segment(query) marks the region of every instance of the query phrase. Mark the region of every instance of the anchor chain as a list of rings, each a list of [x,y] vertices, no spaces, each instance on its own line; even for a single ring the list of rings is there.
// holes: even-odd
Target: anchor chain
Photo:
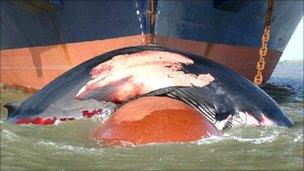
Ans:
[[[263,81],[263,77],[262,72],[265,68],[266,62],[265,63],[265,58],[268,52],[268,42],[270,38],[271,24],[271,19],[273,11],[274,1],[275,0],[268,0],[268,5],[264,27],[264,31],[261,40],[261,46],[259,50],[259,59],[256,66],[257,72],[254,78],[254,83],[258,85],[260,85]]]
[[[155,35],[154,31],[155,23],[155,2],[156,1],[152,0],[147,1],[149,2],[148,10],[147,13],[149,17],[150,31],[150,37],[149,42],[150,44],[154,44],[155,42]]]

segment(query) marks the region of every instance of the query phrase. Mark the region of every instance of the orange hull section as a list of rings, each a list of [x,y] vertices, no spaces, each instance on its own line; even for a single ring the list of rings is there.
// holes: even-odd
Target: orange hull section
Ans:
[[[182,142],[187,142],[196,141],[202,138],[221,134],[204,116],[194,109],[181,101],[165,97],[141,97],[141,98],[134,100],[123,105],[114,112],[113,116],[99,126],[94,134],[94,139],[101,141],[103,145],[112,146],[118,146],[131,144],[135,145],[151,143]]]
[[[151,35],[137,35],[135,36],[131,36],[86,42],[72,43],[58,45],[13,49],[1,50],[1,83],[13,87],[19,88],[28,91],[34,91],[38,90],[57,77],[71,68],[89,59],[112,50],[131,46],[148,45]],[[237,72],[249,79],[252,80],[256,72],[256,62],[258,58],[258,49],[254,48],[236,46],[212,43],[193,41],[167,37],[159,36],[155,36],[155,44],[162,46],[184,50],[201,55],[223,64],[233,69]],[[281,55],[281,52],[274,51],[270,51],[266,59],[266,67],[264,71],[265,80],[268,80],[272,73]]]
[[[21,88],[26,91],[35,91],[40,89],[48,83],[71,68],[89,59],[110,51],[124,47],[144,45],[147,39],[146,35],[138,35],[134,36],[130,36],[126,37],[92,41],[88,42],[83,42],[46,46],[26,48],[15,49],[1,50],[1,82],[11,87]]]
[[[245,47],[213,43],[203,42],[188,40],[173,38],[172,37],[156,36],[156,44],[160,46],[168,47],[188,51],[205,57],[222,64],[231,68],[235,71],[244,76],[248,79],[252,81],[256,73],[256,64],[259,58],[259,52],[257,48]],[[282,52],[270,50],[269,51],[265,60],[266,64],[265,68],[263,72],[264,79],[264,83],[269,79],[275,68],[281,56]]]

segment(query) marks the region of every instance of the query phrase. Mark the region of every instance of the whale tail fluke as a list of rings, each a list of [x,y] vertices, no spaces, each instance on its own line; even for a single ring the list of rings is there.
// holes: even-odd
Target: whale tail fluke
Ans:
[[[9,118],[13,116],[19,109],[21,105],[21,102],[10,102],[12,103],[8,103],[4,105],[5,109],[6,107],[8,111],[8,115],[7,118]]]

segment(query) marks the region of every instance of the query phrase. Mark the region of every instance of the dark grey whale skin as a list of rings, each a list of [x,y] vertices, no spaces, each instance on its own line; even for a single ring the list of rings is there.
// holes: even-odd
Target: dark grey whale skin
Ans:
[[[108,60],[117,55],[134,53],[146,50],[166,51],[181,54],[193,60],[194,64],[183,66],[182,70],[187,73],[200,74],[204,74],[209,73],[216,79],[210,84],[204,87],[197,87],[193,86],[187,87],[169,87],[154,93],[149,93],[145,95],[166,95],[169,91],[184,90],[189,93],[184,97],[191,96],[200,99],[210,105],[214,110],[217,120],[225,119],[229,114],[233,114],[238,111],[247,112],[253,115],[256,119],[260,119],[262,113],[278,125],[290,127],[294,124],[286,115],[277,103],[267,94],[261,89],[248,80],[227,67],[203,57],[193,54],[177,50],[154,46],[136,46],[115,50],[101,55],[91,59],[75,67],[63,74],[47,85],[35,94],[23,102],[20,106],[12,104],[5,105],[9,111],[7,121],[13,123],[22,118],[45,117],[54,117],[58,118],[62,115],[70,117],[77,117],[81,116],[81,110],[95,108],[101,105],[99,101],[92,99],[81,101],[74,99],[77,93],[91,78],[90,71],[99,64]]]

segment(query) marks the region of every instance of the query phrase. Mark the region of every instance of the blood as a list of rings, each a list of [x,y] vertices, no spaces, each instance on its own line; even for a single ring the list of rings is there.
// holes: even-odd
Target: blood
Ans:
[[[31,118],[21,118],[19,119],[14,123],[19,124],[28,124],[45,125],[49,125],[54,124],[57,120],[62,121],[66,121],[75,120],[75,118],[71,117],[72,118],[65,117],[59,118],[57,119],[56,117],[46,118],[42,118],[38,116],[39,117]],[[83,117],[90,118],[96,115],[101,114],[102,110],[103,109],[97,109],[99,110],[95,110],[91,111],[87,110],[82,111],[82,115]]]
[[[30,124],[31,123],[30,119],[26,118],[23,118],[19,119],[14,123],[19,124]]]
[[[113,67],[110,65],[104,65],[102,66],[93,68],[91,72],[89,73],[92,75],[97,75],[107,71],[110,71]]]
[[[14,123],[19,124],[28,124],[45,125],[49,125],[54,124],[57,120],[62,121],[75,120],[75,118],[71,117],[73,118],[63,118],[57,119],[56,117],[48,118],[41,118],[38,116],[39,117],[31,118],[21,118],[19,119]]]
[[[68,119],[66,118],[60,118],[60,121],[66,121]]]
[[[101,114],[102,110],[103,109],[97,109],[99,110],[95,110],[91,111],[87,110],[82,111],[82,116],[88,118],[90,118],[96,115]]]
[[[39,117],[37,117],[33,119],[32,118],[31,123],[36,124],[41,124],[43,119]]]
[[[32,124],[43,125],[47,125],[54,124],[57,119],[55,118],[57,117],[49,118],[43,118],[38,117],[34,118],[22,118],[17,120],[16,123],[17,124]]]
[[[55,116],[54,118],[50,118],[42,119],[42,122],[41,120],[40,124],[45,125],[54,124],[56,120]]]
[[[272,121],[269,119],[263,114],[261,114],[260,120],[260,124],[263,126],[269,126],[273,125],[273,121]]]

